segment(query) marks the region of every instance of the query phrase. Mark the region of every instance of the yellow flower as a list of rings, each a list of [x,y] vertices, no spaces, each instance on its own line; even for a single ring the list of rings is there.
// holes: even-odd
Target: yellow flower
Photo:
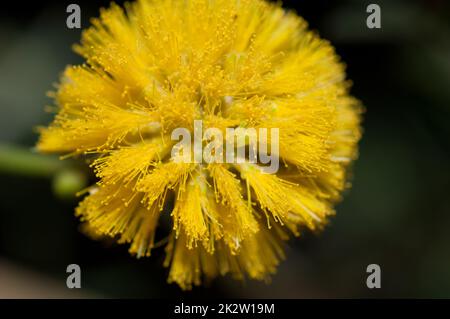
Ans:
[[[292,235],[298,236],[303,229],[322,229],[347,183],[347,168],[357,156],[357,144],[360,134],[360,103],[349,95],[349,84],[345,78],[345,68],[329,43],[307,29],[307,23],[295,14],[261,0],[141,0],[127,6],[125,11],[115,5],[101,12],[100,19],[93,19],[93,26],[83,32],[81,43],[74,49],[87,60],[82,66],[68,66],[54,95],[58,113],[50,127],[41,129],[37,148],[43,152],[58,152],[71,156],[87,155],[99,180],[77,208],[76,213],[93,234],[110,236],[130,245],[130,253],[138,257],[149,256],[153,248],[166,241],[155,242],[155,233],[160,219],[170,220],[171,232],[168,236],[166,266],[170,268],[168,280],[188,289],[218,275],[230,274],[236,278],[268,279],[284,256],[283,243]],[[278,128],[281,166],[276,174],[267,174],[255,163],[181,163],[172,159],[171,131],[182,126],[193,131],[194,120],[202,120],[205,128]]]

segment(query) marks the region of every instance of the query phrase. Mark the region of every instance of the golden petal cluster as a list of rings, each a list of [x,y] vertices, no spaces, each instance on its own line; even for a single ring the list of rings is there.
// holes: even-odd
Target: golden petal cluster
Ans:
[[[231,274],[235,278],[268,279],[284,256],[284,242],[304,229],[320,230],[334,212],[333,207],[348,184],[348,168],[357,155],[357,144],[361,134],[360,121],[361,105],[350,95],[344,67],[331,44],[308,29],[307,23],[295,13],[283,9],[280,5],[258,0],[139,0],[122,8],[114,4],[99,15],[83,33],[81,42],[73,48],[86,60],[83,65],[67,67],[53,95],[57,109],[54,122],[40,129],[39,151],[88,157],[98,180],[75,211],[93,234],[114,237],[118,242],[129,244],[129,251],[138,257],[149,256],[155,247],[166,243],[167,257],[164,265],[169,267],[169,281],[187,289],[217,275]],[[170,136],[173,129],[181,127],[192,129],[194,120],[203,120],[205,126],[223,129],[230,127],[279,128],[280,169],[274,174],[266,174],[258,164],[194,163],[178,163],[171,158],[172,142]],[[169,227],[161,227],[164,219]]]

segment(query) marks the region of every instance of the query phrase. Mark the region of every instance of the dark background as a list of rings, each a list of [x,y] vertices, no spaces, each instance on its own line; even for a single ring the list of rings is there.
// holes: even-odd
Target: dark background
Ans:
[[[69,296],[132,297],[176,297],[180,296],[293,298],[312,297],[433,297],[450,297],[450,198],[449,194],[450,32],[450,7],[448,1],[323,1],[284,1],[284,7],[294,9],[310,23],[310,27],[332,42],[348,67],[348,77],[354,81],[352,94],[362,100],[367,110],[364,116],[364,135],[360,145],[360,157],[354,167],[353,186],[337,209],[337,214],[321,235],[304,234],[303,238],[291,241],[286,261],[280,266],[270,285],[251,281],[240,283],[227,278],[218,279],[208,286],[184,293],[175,285],[166,285],[167,269],[162,268],[163,250],[157,250],[151,258],[136,260],[127,253],[127,247],[92,241],[79,232],[79,223],[72,214],[78,200],[62,199],[54,194],[52,178],[45,176],[30,176],[0,167],[0,296],[64,297]],[[1,5],[0,22],[0,145],[15,145],[28,149],[35,144],[37,136],[33,130],[34,126],[47,124],[52,117],[43,110],[51,102],[45,95],[66,65],[82,62],[69,48],[80,39],[80,30],[69,30],[65,26],[67,1],[42,1],[29,3],[17,1]],[[82,289],[73,295],[66,287],[66,266],[72,263],[80,264],[82,271]],[[382,272],[382,287],[376,291],[366,288],[366,266],[372,263],[380,264]],[[97,16],[99,7],[108,5],[109,1],[75,1],[82,6],[82,28],[88,27],[90,17]],[[381,5],[382,30],[366,28],[366,7],[370,2]]]

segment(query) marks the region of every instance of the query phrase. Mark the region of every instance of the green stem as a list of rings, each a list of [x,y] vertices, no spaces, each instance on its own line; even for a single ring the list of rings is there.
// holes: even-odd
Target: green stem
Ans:
[[[52,178],[53,192],[60,198],[65,199],[74,197],[75,193],[86,187],[88,181],[87,176],[70,161],[61,161],[57,156],[40,154],[33,152],[33,150],[17,146],[11,145],[0,144],[0,173],[4,173],[24,176]]]
[[[17,174],[21,175],[39,177],[51,177],[58,171],[67,166],[67,164],[59,160],[57,156],[38,154],[29,149],[11,145],[0,144],[0,173],[6,173]]]

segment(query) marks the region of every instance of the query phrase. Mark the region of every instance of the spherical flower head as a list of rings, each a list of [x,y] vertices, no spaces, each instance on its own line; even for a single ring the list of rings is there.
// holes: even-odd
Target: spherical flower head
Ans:
[[[126,6],[125,10],[115,5],[101,12],[100,18],[93,20],[91,27],[83,32],[81,43],[73,47],[86,61],[84,65],[67,67],[54,94],[57,110],[53,123],[40,131],[39,151],[86,157],[99,179],[75,210],[90,233],[99,236],[109,236],[129,245],[129,252],[138,257],[149,256],[154,247],[166,244],[165,266],[170,268],[168,281],[187,289],[217,275],[231,274],[234,278],[267,280],[284,257],[284,241],[306,229],[320,230],[334,212],[333,208],[347,185],[347,169],[357,155],[357,143],[360,137],[360,103],[350,96],[344,67],[330,44],[307,29],[307,23],[294,13],[262,0],[141,0]],[[224,134],[227,129],[252,128],[257,132],[258,145],[267,147],[280,161],[278,171],[268,173],[261,162],[241,161],[180,161],[172,155],[175,143],[172,134],[177,128],[185,128],[195,136],[195,122],[201,121],[203,131],[213,128]],[[278,129],[277,138],[264,136],[261,129]],[[200,148],[211,141],[204,133],[200,139]],[[192,149],[183,148],[179,154],[191,156]],[[245,146],[251,148],[250,138],[244,136]]]

